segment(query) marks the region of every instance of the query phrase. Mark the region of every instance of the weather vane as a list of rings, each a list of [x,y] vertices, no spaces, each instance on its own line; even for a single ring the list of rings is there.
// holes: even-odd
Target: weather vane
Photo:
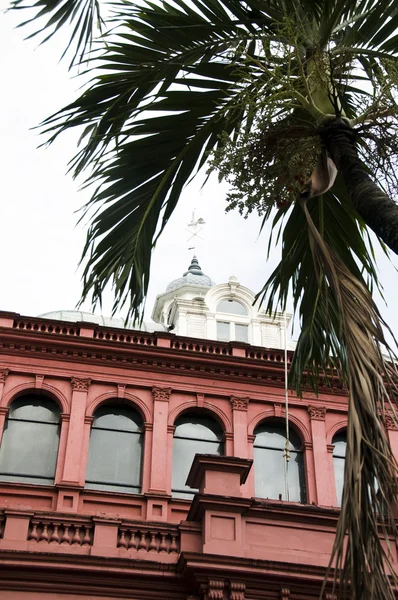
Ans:
[[[202,217],[196,218],[195,215],[195,208],[192,213],[192,217],[190,222],[186,225],[190,228],[185,230],[191,235],[187,240],[187,242],[191,242],[192,239],[194,245],[188,248],[188,250],[196,250],[195,242],[199,239],[203,241],[204,238],[198,234],[203,230],[203,227],[206,223]]]

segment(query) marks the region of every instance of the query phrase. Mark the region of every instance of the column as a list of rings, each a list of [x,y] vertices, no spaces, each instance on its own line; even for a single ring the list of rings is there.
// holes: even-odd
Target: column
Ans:
[[[248,429],[247,414],[249,401],[248,397],[231,396],[230,400],[232,408],[233,422],[233,456],[241,458],[251,458],[248,445]],[[254,494],[254,469],[252,469],[245,484],[242,485],[241,491],[244,497],[252,497]]]
[[[76,485],[84,485],[84,480],[81,479],[81,463],[84,439],[85,421],[85,415],[88,391],[91,381],[90,379],[83,379],[71,377],[72,393],[72,397],[68,435],[62,481],[63,484]]]
[[[335,505],[335,495],[332,490],[331,480],[333,475],[330,471],[330,462],[328,454],[325,423],[326,411],[326,407],[314,406],[308,406],[308,410],[310,418],[313,450],[314,469],[316,492],[317,497],[316,501],[318,505],[327,506],[331,506]]]
[[[5,420],[8,412],[8,408],[6,407],[0,406],[0,444],[1,442],[3,432]],[[3,369],[1,370],[0,371],[0,405],[2,400],[5,383],[9,370],[7,369]]]
[[[167,494],[168,487],[167,476],[167,471],[168,447],[167,443],[168,427],[168,404],[171,392],[171,388],[163,388],[153,387],[152,392],[154,401],[153,414],[152,454],[151,461],[150,484],[149,492],[154,493]]]

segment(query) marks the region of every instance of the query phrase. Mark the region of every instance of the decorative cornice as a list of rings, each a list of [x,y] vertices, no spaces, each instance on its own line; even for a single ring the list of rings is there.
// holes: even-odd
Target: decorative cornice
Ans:
[[[322,407],[310,405],[309,407],[308,405],[308,412],[311,420],[318,420],[323,421],[325,420],[326,412],[326,407]]]
[[[81,379],[76,377],[71,377],[71,383],[73,392],[74,391],[85,391],[87,392],[91,383],[91,379],[89,378],[85,379]]]
[[[10,372],[9,369],[1,369],[0,372],[0,383],[5,383],[6,378]]]
[[[236,582],[230,582],[230,591],[229,600],[245,600],[245,594],[246,586],[244,583]]]
[[[230,400],[233,410],[239,410],[246,411],[248,410],[249,398],[247,397],[242,397],[232,396],[231,395]]]
[[[153,397],[155,401],[161,401],[168,402],[170,398],[171,392],[171,388],[165,388],[153,387],[152,390]]]
[[[199,345],[196,338],[173,338],[173,348],[157,347],[155,334],[136,335],[132,337],[122,330],[115,332],[125,338],[125,342],[116,343],[98,335],[93,339],[82,339],[67,335],[49,335],[34,331],[11,329],[0,339],[0,354],[38,356],[42,359],[48,357],[52,359],[82,365],[86,364],[121,366],[125,369],[147,369],[159,373],[169,372],[195,376],[199,374],[230,381],[248,382],[261,386],[268,384],[280,388],[284,388],[283,363],[279,359],[278,351],[272,352],[263,348],[249,347],[246,353],[246,358],[232,356],[232,346],[227,343],[221,343],[216,346],[203,339]],[[336,398],[347,394],[336,385],[331,385]],[[331,390],[330,386],[325,386],[324,391],[330,394]],[[181,356],[180,349],[186,350]],[[98,327],[98,331],[102,333],[102,328]],[[105,351],[105,343],[109,346]],[[319,392],[323,392],[322,385]]]

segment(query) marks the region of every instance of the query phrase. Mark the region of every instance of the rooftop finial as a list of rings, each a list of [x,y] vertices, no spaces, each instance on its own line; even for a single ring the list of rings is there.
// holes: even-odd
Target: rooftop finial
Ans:
[[[183,274],[183,276],[187,275],[190,272],[197,275],[203,275],[203,273],[200,266],[197,258],[196,255],[194,255],[189,266],[187,271]]]

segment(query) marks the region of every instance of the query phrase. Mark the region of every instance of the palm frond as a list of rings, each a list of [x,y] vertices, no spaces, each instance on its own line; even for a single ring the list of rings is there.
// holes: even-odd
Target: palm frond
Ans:
[[[85,56],[91,49],[96,30],[101,33],[101,21],[99,0],[36,0],[33,5],[27,0],[12,0],[10,8],[15,10],[32,9],[36,11],[33,17],[19,24],[19,27],[32,25],[38,21],[45,24],[28,36],[28,39],[37,36],[42,36],[41,44],[48,41],[66,25],[72,28],[68,42],[61,58],[71,49],[72,55],[70,66],[82,62]]]

